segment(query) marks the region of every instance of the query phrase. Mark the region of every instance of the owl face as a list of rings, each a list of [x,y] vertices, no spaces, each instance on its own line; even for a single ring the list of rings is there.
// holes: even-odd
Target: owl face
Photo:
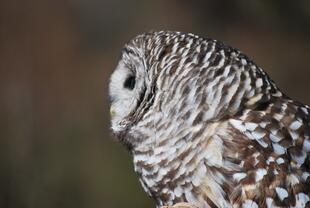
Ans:
[[[115,134],[122,131],[133,121],[132,117],[135,115],[140,103],[143,99],[143,95],[145,91],[145,77],[146,68],[142,58],[141,53],[138,48],[132,49],[128,47],[125,47],[122,52],[121,58],[116,68],[111,77],[109,88],[110,100],[111,104],[110,109],[112,128]]]

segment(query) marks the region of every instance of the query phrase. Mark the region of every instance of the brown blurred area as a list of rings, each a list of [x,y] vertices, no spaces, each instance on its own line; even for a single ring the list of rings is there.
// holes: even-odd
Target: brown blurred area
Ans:
[[[308,0],[292,1],[288,0],[278,1],[261,0],[213,1],[201,0],[189,1],[183,0],[157,1],[127,0],[129,1],[113,0],[29,0],[25,1],[9,0],[0,0],[0,133],[0,208],[24,208],[85,207],[89,208],[108,207],[118,208],[141,207],[153,207],[153,203],[142,190],[134,173],[130,156],[127,151],[110,137],[107,91],[109,77],[117,62],[122,45],[137,34],[151,30],[176,30],[190,32],[224,41],[244,52],[271,75],[280,88],[294,99],[310,104],[310,70],[309,66],[310,54],[310,4]]]

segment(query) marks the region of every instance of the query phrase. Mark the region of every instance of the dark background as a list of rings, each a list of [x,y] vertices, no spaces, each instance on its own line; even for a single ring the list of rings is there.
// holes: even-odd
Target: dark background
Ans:
[[[153,207],[153,203],[142,190],[134,173],[130,156],[127,151],[110,137],[107,91],[109,76],[116,65],[122,45],[137,34],[151,30],[168,29],[194,33],[224,41],[244,52],[269,73],[283,91],[295,99],[310,104],[309,92],[310,88],[310,0],[297,1],[285,0],[280,1],[264,0],[209,1],[205,0],[159,0],[153,1],[135,0],[0,0],[0,155],[0,208],[90,208],[109,207],[116,208]]]

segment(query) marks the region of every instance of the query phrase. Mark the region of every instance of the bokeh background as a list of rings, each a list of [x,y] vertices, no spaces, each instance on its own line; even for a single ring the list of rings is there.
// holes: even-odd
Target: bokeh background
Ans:
[[[0,148],[0,208],[98,208],[109,207],[116,208],[153,207],[153,203],[142,190],[133,169],[131,158],[127,151],[110,137],[107,91],[109,77],[117,62],[123,44],[137,34],[151,30],[176,30],[190,32],[224,41],[243,51],[265,69],[284,91],[294,99],[310,104],[310,0],[284,0],[280,1],[268,0],[222,0],[218,1],[196,0],[159,0],[153,1],[133,0],[0,0]]]

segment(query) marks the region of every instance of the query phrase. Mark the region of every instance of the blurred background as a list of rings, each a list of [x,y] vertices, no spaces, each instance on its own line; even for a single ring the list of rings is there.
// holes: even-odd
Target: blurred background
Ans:
[[[271,75],[281,89],[295,99],[310,104],[310,70],[309,66],[310,54],[310,1],[306,0],[293,1],[289,0],[276,1],[272,0],[222,0],[218,1],[196,0],[159,0],[155,1],[133,0],[18,0],[0,0],[0,155],[0,208],[92,208],[107,207],[118,208],[153,207],[153,201],[146,196],[139,184],[132,165],[131,157],[124,147],[114,141],[110,135],[107,90],[109,76],[116,65],[123,44],[137,34],[151,30],[177,30],[211,37],[225,42],[243,51]]]

